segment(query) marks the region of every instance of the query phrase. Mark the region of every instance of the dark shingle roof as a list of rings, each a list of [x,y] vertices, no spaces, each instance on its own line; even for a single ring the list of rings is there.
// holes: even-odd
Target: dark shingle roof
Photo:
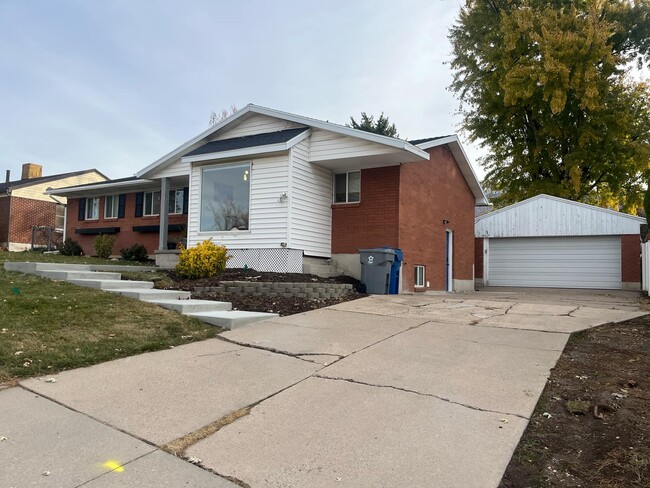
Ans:
[[[69,177],[77,176],[95,171],[102,176],[106,176],[94,169],[80,171],[40,177],[19,180],[2,183],[0,183],[0,193],[5,192],[10,189],[46,182]]]
[[[287,142],[307,130],[309,129],[305,127],[303,128],[291,129],[280,131],[253,135],[221,140],[210,142],[184,155],[186,156],[194,156],[199,155],[260,146],[283,143]]]
[[[450,135],[444,135],[446,136],[440,136],[427,138],[412,140],[410,140],[406,141],[413,145],[417,145],[421,144],[435,140],[450,137]]]

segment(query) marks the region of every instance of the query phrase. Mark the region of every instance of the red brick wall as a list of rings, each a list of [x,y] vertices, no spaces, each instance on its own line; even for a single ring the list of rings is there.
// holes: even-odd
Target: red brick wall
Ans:
[[[54,226],[56,217],[56,203],[11,196],[11,212],[9,226],[9,242],[31,244],[32,226]]]
[[[445,146],[429,149],[430,161],[402,164],[400,178],[399,247],[404,251],[403,290],[414,290],[414,265],[426,265],[425,279],[431,285],[424,289],[446,290],[446,229],[453,230],[453,278],[461,280],[473,280],[474,248],[474,213],[475,199],[450,151]]]
[[[9,224],[10,204],[10,197],[6,197],[0,198],[0,243],[8,243]]]
[[[475,247],[474,264],[475,278],[483,279],[484,254],[484,245],[483,238],[475,238]]]
[[[636,234],[630,235],[621,235],[621,248],[622,282],[627,283],[638,283],[641,279],[641,274],[640,269],[641,263],[640,254],[641,248],[640,239],[640,235]]]
[[[144,245],[151,256],[159,245],[159,232],[134,232],[131,227],[146,225],[159,225],[159,216],[151,216],[135,217],[135,193],[130,193],[126,195],[125,210],[125,217],[118,219],[104,219],[104,212],[105,206],[104,197],[100,197],[99,220],[78,220],[78,211],[79,199],[68,199],[66,236],[77,241],[82,247],[85,254],[90,255],[94,254],[93,241],[96,235],[76,234],[75,229],[90,228],[120,227],[120,231],[116,235],[117,239],[113,249],[113,254],[119,254],[120,249],[131,246],[136,243]],[[169,215],[169,224],[187,224],[187,215]],[[178,232],[169,232],[169,240],[177,241],[182,235]]]
[[[356,253],[358,249],[385,246],[396,247],[398,243],[399,194],[400,166],[389,167],[361,170],[361,183],[360,202],[351,204],[332,204],[332,253]]]

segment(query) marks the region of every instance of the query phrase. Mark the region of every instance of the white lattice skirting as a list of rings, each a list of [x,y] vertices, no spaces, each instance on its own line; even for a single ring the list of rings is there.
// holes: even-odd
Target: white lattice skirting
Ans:
[[[303,254],[302,250],[277,248],[271,249],[229,249],[228,253],[231,257],[227,263],[227,268],[242,268],[246,267],[265,272],[298,273],[303,273]]]

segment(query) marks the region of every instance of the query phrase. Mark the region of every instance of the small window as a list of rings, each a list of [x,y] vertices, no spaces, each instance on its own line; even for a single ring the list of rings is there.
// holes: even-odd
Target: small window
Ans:
[[[105,197],[105,212],[104,217],[107,219],[114,219],[118,218],[119,206],[119,199],[118,195],[110,195]]]
[[[360,171],[352,171],[354,172],[338,173],[334,175],[334,203],[355,203],[360,201]]]
[[[169,201],[168,210],[169,214],[183,214],[183,205],[184,189],[176,189],[169,192]]]
[[[98,196],[93,198],[87,198],[86,203],[86,220],[97,220],[99,217],[99,200]]]
[[[420,265],[416,265],[415,267],[414,274],[414,283],[415,287],[424,287],[425,285],[425,266]]]
[[[57,204],[56,207],[55,226],[55,230],[59,231],[63,231],[64,230],[65,222],[65,209],[66,209],[65,205]]]
[[[145,216],[155,216],[159,215],[160,209],[160,191],[153,192],[145,192],[144,197],[144,212],[143,212]]]

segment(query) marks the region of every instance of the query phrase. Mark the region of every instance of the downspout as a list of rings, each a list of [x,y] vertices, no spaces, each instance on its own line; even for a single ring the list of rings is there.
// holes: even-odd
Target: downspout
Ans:
[[[9,188],[7,191],[7,196],[9,200],[9,210],[8,215],[7,228],[6,243],[7,249],[9,249],[10,243],[9,239],[10,237],[11,231],[10,233],[11,228],[12,218],[12,200],[11,191]]]

